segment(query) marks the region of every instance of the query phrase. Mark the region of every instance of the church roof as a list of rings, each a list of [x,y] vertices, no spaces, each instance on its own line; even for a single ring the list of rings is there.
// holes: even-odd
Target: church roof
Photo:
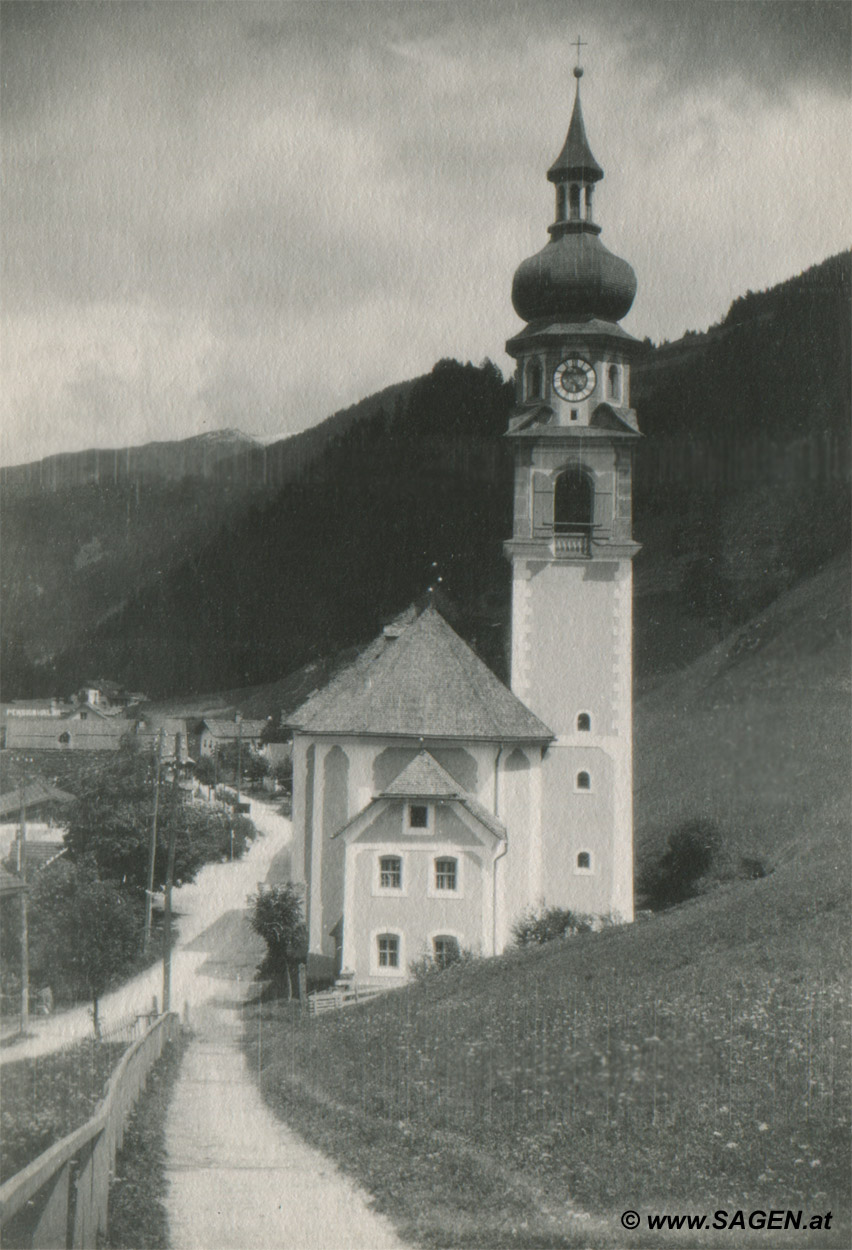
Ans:
[[[384,800],[428,800],[460,803],[465,808],[498,839],[506,840],[506,828],[500,819],[476,799],[464,790],[428,751],[422,749],[416,757],[407,764],[393,780],[358,813],[347,821],[333,836],[339,836],[344,833],[372,807]]]
[[[428,798],[459,797],[465,792],[454,779],[429,752],[422,750],[393,780],[381,793],[382,797]]]
[[[308,733],[549,742],[554,734],[505,687],[433,607],[428,607],[396,637],[384,633],[361,654],[358,659],[294,712],[287,721],[292,728]]]

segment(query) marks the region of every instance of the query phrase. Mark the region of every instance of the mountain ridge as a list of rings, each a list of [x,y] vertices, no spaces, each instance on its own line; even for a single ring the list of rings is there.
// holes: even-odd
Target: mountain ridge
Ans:
[[[67,487],[36,471],[3,493],[4,684],[21,694],[60,690],[95,661],[113,677],[156,696],[256,684],[356,642],[421,592],[438,571],[461,608],[461,629],[500,674],[504,671],[509,582],[501,545],[511,526],[511,458],[503,438],[514,393],[495,367],[442,361],[426,376],[386,388],[313,428],[264,448],[246,438],[235,455],[218,455],[230,440],[194,443],[207,477],[133,480],[115,470]],[[636,562],[636,662],[640,682],[652,684],[667,667],[681,666],[848,542],[851,255],[847,252],[800,276],[731,305],[729,332],[692,336],[655,348],[648,343],[636,366],[634,394],[645,436],[635,456],[635,530],[645,549]]]

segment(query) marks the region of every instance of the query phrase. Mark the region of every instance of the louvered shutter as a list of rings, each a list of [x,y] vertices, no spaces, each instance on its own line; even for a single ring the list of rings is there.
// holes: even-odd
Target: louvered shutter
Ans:
[[[553,482],[549,474],[536,471],[533,476],[533,537],[551,537],[553,532],[554,505]]]

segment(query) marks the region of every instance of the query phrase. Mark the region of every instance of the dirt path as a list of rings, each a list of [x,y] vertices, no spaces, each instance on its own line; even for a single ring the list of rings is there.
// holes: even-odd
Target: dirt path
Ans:
[[[186,1003],[192,1011],[211,992],[211,981],[196,975],[206,959],[205,948],[189,949],[196,937],[228,913],[244,909],[247,895],[256,889],[259,882],[289,879],[289,852],[292,834],[291,822],[280,815],[272,804],[253,798],[251,818],[261,836],[257,837],[243,859],[230,863],[209,864],[201,869],[195,882],[175,889],[174,906],[178,914],[178,937],[172,963],[172,1008],[182,1012]],[[31,1035],[0,1051],[0,1064],[61,1049],[70,1042],[92,1035],[90,1007],[82,1005],[47,1018],[31,1017]],[[154,998],[162,999],[162,969],[159,962],[102,999],[99,1012],[105,1033],[137,1013],[149,1012]],[[262,941],[245,934],[255,957],[247,974],[250,978],[264,950]]]
[[[310,1147],[275,1118],[263,1102],[240,1046],[241,1026],[240,1010],[247,987],[244,981],[219,980],[219,993],[193,1015],[194,1037],[183,1064],[169,1112],[166,1129],[168,1194],[166,1202],[172,1250],[226,1250],[240,1248],[287,1250],[404,1250],[390,1223],[369,1208],[369,1198],[335,1168],[327,1158]],[[222,970],[218,952],[212,951],[211,967]],[[230,975],[240,975],[232,962]]]

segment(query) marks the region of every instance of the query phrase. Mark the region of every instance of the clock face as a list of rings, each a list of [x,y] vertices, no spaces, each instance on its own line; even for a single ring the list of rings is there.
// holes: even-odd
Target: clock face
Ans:
[[[592,364],[581,358],[569,358],[558,365],[553,376],[554,389],[559,396],[568,401],[575,402],[585,399],[592,393],[596,384],[596,374]]]

